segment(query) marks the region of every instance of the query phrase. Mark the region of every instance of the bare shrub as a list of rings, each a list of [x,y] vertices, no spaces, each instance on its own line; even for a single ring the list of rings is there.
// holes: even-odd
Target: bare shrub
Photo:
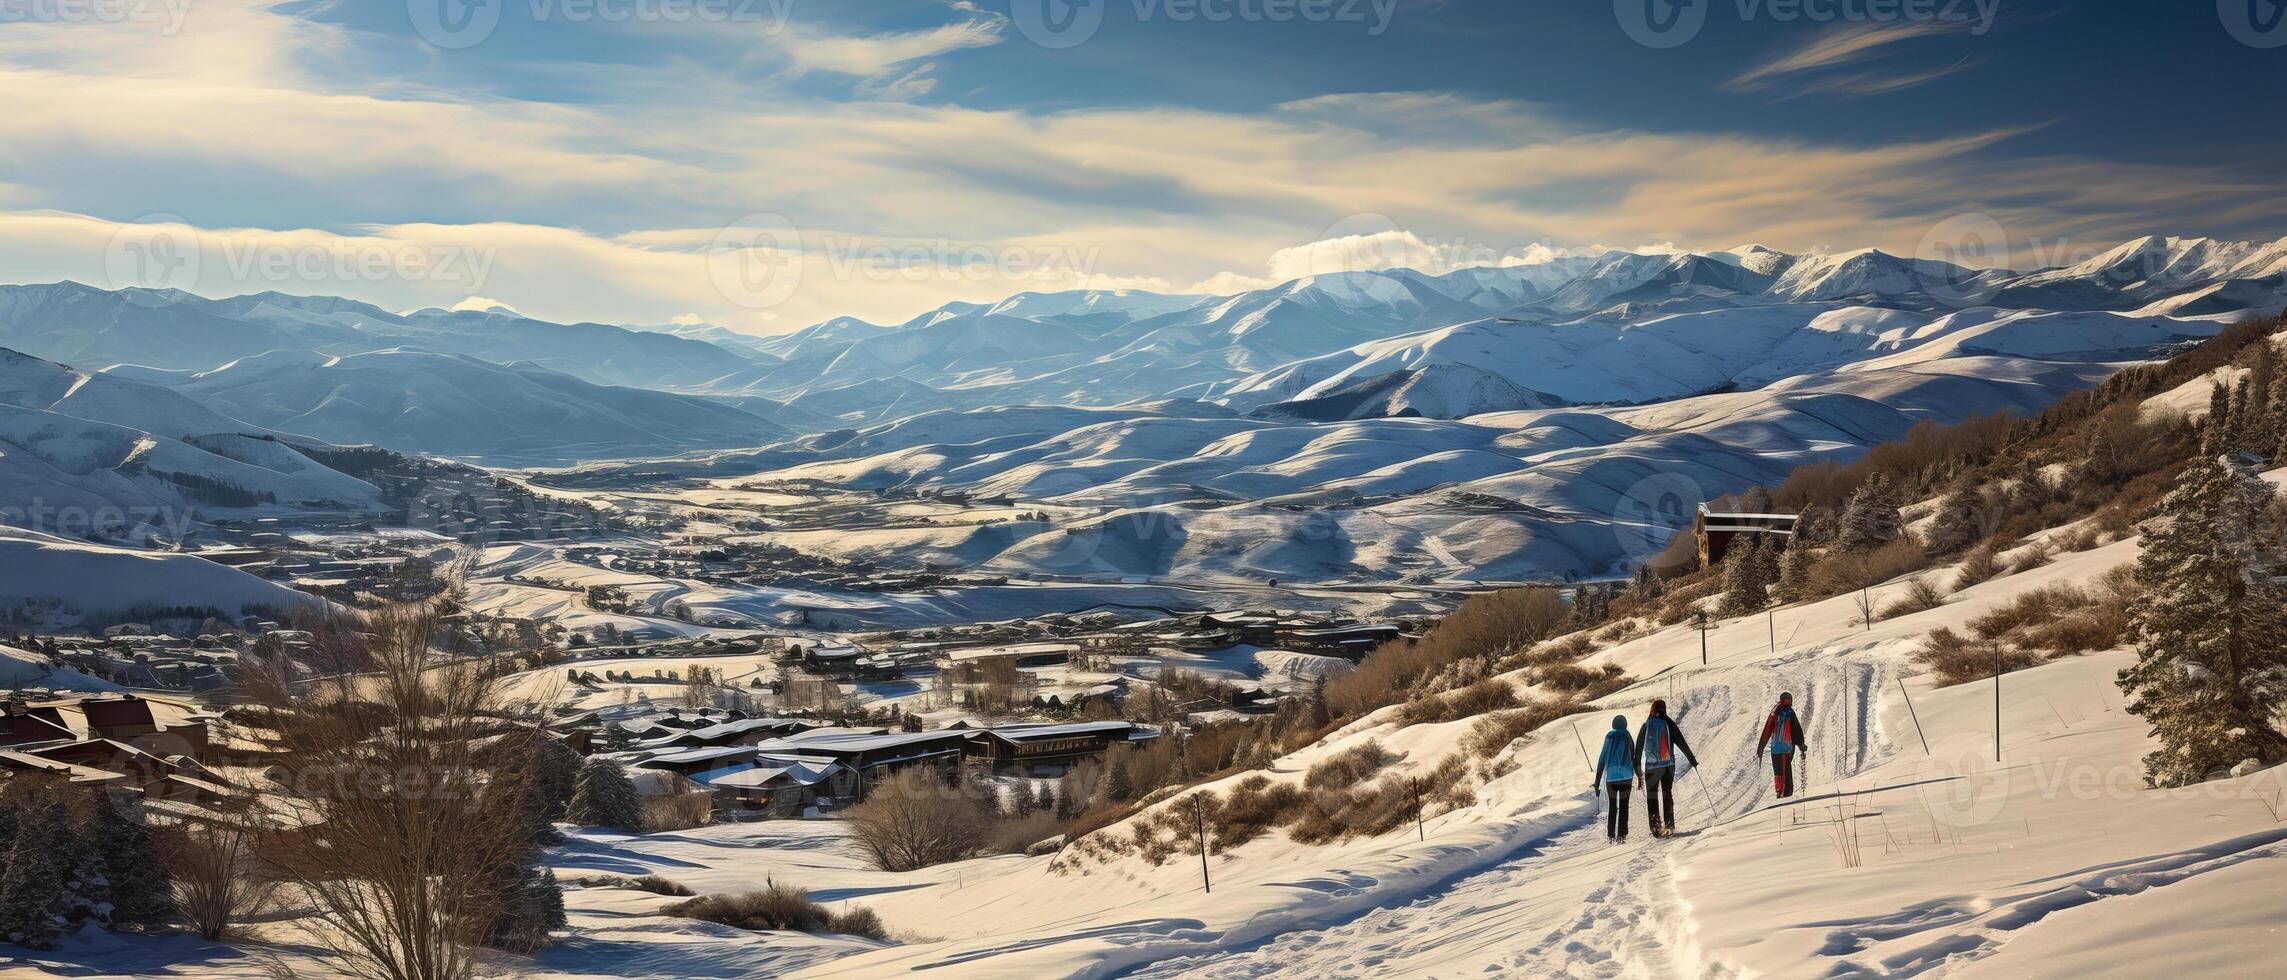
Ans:
[[[1035,810],[1025,816],[998,820],[992,825],[988,836],[987,851],[1000,854],[1024,854],[1034,845],[1066,832],[1063,822],[1057,819],[1052,811]]]
[[[1369,778],[1399,758],[1381,745],[1379,741],[1370,740],[1328,757],[1312,767],[1305,776],[1305,787],[1315,790],[1338,790],[1347,788]]]
[[[2003,571],[1998,555],[1999,550],[1995,541],[1989,539],[1973,548],[1964,555],[1958,567],[1954,587],[1957,591],[1998,577]]]
[[[222,939],[265,903],[273,888],[257,877],[254,852],[256,833],[247,827],[230,824],[195,823],[186,825],[173,839],[172,860],[174,906],[184,921],[205,940]]]
[[[1399,725],[1432,724],[1453,721],[1515,706],[1519,700],[1513,685],[1500,677],[1487,677],[1449,695],[1432,695],[1411,699],[1405,703],[1398,716]]]
[[[1356,717],[1383,706],[1404,702],[1417,688],[1417,682],[1469,657],[1498,658],[1557,634],[1570,620],[1571,614],[1557,590],[1539,587],[1505,590],[1470,598],[1418,641],[1395,641],[1376,648],[1350,673],[1328,684],[1326,695],[1329,706],[1341,717]]]
[[[842,933],[880,940],[888,937],[877,915],[864,908],[839,915],[810,899],[807,890],[767,880],[764,888],[744,893],[706,896],[665,908],[666,914],[755,931],[792,931],[810,933]]]
[[[1880,612],[1880,618],[1887,619],[1933,610],[1944,606],[1944,594],[1925,577],[1917,577],[1908,581],[1895,598],[1883,606]]]
[[[846,811],[846,819],[859,843],[882,871],[906,871],[972,856],[987,846],[992,820],[979,801],[946,787],[930,772],[909,768],[877,784],[865,801]]]
[[[1274,783],[1266,777],[1256,775],[1240,781],[1213,811],[1209,827],[1215,848],[1227,850],[1251,841],[1274,828],[1293,822],[1307,801],[1302,789],[1290,783]]]
[[[1545,665],[1531,670],[1528,676],[1536,685],[1559,694],[1577,696],[1585,692],[1596,691],[1591,697],[1599,696],[1625,684],[1625,672],[1618,664],[1608,662],[1593,669],[1571,663]]]
[[[1965,637],[1941,626],[1930,634],[1917,654],[1917,660],[1930,668],[1940,686],[1949,686],[1987,678],[2037,665],[2043,661],[2039,654],[2014,648],[2002,640]]]
[[[618,883],[619,887],[672,897],[687,897],[695,894],[693,890],[678,882],[656,875],[644,875],[626,879]]]
[[[704,826],[711,822],[713,803],[711,795],[705,792],[695,792],[663,795],[646,799],[643,804],[642,826],[646,832],[661,832],[686,830]]]
[[[1537,700],[1520,709],[1496,713],[1480,718],[1461,742],[1461,749],[1471,756],[1487,759],[1495,757],[1517,739],[1581,709],[1582,703],[1576,700]]]
[[[330,617],[312,625],[313,644],[326,662],[359,667],[362,672],[330,674],[313,683],[295,683],[286,663],[259,659],[245,669],[249,695],[267,711],[280,748],[281,783],[307,789],[293,804],[298,820],[272,823],[258,846],[268,871],[311,907],[324,926],[308,932],[351,973],[444,980],[472,975],[479,945],[498,942],[529,946],[546,937],[545,907],[533,893],[538,846],[527,800],[534,791],[531,768],[511,763],[530,756],[513,748],[514,740],[546,737],[537,728],[505,724],[491,671],[432,652],[457,648],[460,633],[448,627],[449,600]]]
[[[1829,596],[1870,588],[1928,567],[1928,557],[1919,545],[1908,538],[1901,538],[1872,549],[1854,552],[1841,549],[1831,550],[1812,571],[1812,581],[1819,594]]]
[[[2007,564],[2007,575],[2015,575],[2037,569],[2049,563],[2054,553],[2053,547],[2045,542],[2030,545],[2022,549]]]

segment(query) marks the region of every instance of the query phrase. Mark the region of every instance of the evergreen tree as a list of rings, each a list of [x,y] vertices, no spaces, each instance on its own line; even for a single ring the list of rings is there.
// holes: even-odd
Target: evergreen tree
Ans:
[[[1727,616],[1739,616],[1761,611],[1769,604],[1769,581],[1764,575],[1766,560],[1755,538],[1744,536],[1734,539],[1724,561],[1724,591],[1720,614]]]
[[[1658,598],[1661,591],[1659,580],[1649,565],[1638,565],[1629,590],[1632,596],[1639,601],[1647,601]]]
[[[535,739],[530,762],[532,783],[527,799],[526,819],[532,826],[533,838],[543,847],[563,842],[562,834],[554,826],[554,822],[564,818],[575,789],[582,762],[579,754],[553,736],[541,735]]]
[[[9,782],[15,832],[0,872],[0,940],[33,949],[51,949],[63,934],[78,905],[78,873],[84,861],[66,801],[67,788],[60,781],[20,775]]]
[[[1927,545],[1936,554],[1953,554],[1966,550],[1984,537],[1981,515],[1985,501],[1975,488],[1965,483],[1943,499],[1929,529]]]
[[[1322,672],[1313,679],[1309,694],[1304,704],[1303,720],[1309,731],[1315,732],[1323,730],[1332,720],[1330,707],[1326,697],[1328,679]]]
[[[2120,672],[2119,684],[2130,697],[2128,710],[2150,722],[2162,748],[2144,757],[2148,777],[2156,786],[2184,786],[2251,757],[2272,765],[2287,759],[2287,739],[2272,726],[2272,719],[2287,700],[2287,591],[2275,578],[2286,569],[2270,504],[2274,495],[2268,483],[2237,470],[2221,457],[2196,461],[2162,503],[2163,524],[2148,534],[2136,574],[2145,591],[2130,607],[2130,635],[2140,648],[2138,662]]]
[[[2210,404],[2203,434],[2202,450],[2205,455],[2216,455],[2230,450],[2228,439],[2232,427],[2231,394],[2224,384],[2216,383],[2211,388]]]
[[[1781,554],[1778,579],[1774,592],[1776,599],[1783,603],[1802,602],[1812,597],[1811,575],[1815,560],[1814,549],[1806,542],[1796,539],[1790,541]]]
[[[161,858],[152,829],[143,821],[141,809],[132,797],[98,790],[90,796],[89,841],[102,878],[102,888],[89,897],[110,904],[109,921],[116,924],[157,922],[168,914],[173,908],[171,875]]]
[[[567,819],[574,824],[633,831],[642,829],[642,803],[621,764],[608,759],[591,758],[579,770],[567,811]]]
[[[1116,757],[1108,770],[1105,782],[1105,795],[1111,802],[1126,802],[1131,798],[1133,792],[1130,775],[1125,758]]]
[[[1848,550],[1862,550],[1881,546],[1901,537],[1900,503],[1895,489],[1886,477],[1875,473],[1852,496],[1844,512],[1838,534],[1838,543]]]
[[[1037,812],[1047,814],[1053,814],[1055,810],[1055,798],[1049,783],[1045,782],[1038,782],[1034,784],[1033,809]]]

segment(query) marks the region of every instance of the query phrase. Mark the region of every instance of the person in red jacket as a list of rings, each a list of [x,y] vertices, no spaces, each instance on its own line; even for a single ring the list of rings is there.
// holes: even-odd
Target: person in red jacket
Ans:
[[[1796,751],[1805,746],[1803,729],[1792,705],[1792,694],[1783,692],[1775,709],[1768,715],[1756,751],[1760,754],[1767,745],[1772,755],[1775,791],[1778,797],[1784,799],[1792,796],[1795,790],[1792,769],[1792,760]]]

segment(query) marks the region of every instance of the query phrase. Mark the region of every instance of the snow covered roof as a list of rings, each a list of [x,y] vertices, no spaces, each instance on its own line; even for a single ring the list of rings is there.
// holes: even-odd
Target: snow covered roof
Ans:
[[[847,768],[838,763],[828,763],[822,766],[797,763],[780,766],[759,766],[723,776],[708,783],[715,788],[761,788],[782,781],[795,786],[812,786]]]

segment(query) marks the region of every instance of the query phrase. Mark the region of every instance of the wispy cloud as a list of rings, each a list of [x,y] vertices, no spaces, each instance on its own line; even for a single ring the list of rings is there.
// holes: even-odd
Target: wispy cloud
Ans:
[[[931,65],[911,66],[956,51],[993,45],[1004,40],[1002,20],[996,16],[977,18],[918,31],[868,35],[837,34],[789,28],[774,40],[797,71],[826,72],[870,79],[927,72]]]
[[[1959,25],[1938,21],[1901,21],[1837,27],[1771,60],[1749,68],[1725,84],[1732,91],[1772,90],[1790,86],[1839,94],[1872,94],[1914,87],[1975,66],[1968,58],[1940,70],[1900,73],[1861,72],[1838,76],[1825,74],[1842,67],[1878,58],[1906,41],[1953,32]]]

